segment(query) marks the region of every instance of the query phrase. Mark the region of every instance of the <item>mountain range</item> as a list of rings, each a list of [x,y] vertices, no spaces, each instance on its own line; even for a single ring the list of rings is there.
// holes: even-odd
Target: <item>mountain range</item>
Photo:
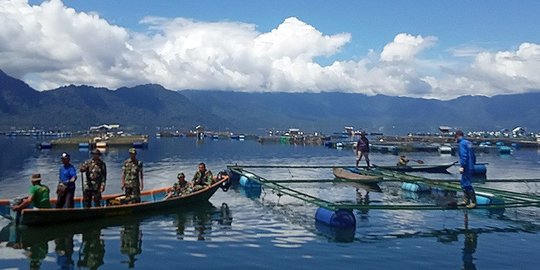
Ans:
[[[114,90],[89,86],[67,86],[45,91],[37,91],[22,81],[12,77],[0,70],[0,130],[15,128],[75,129],[84,130],[90,126],[106,123],[116,123],[137,129],[153,129],[157,127],[170,127],[182,130],[188,130],[199,124],[214,130],[228,130],[240,132],[259,132],[269,129],[299,128],[308,131],[340,131],[345,126],[391,134],[400,134],[411,131],[434,132],[442,125],[471,130],[496,130],[521,126],[534,133],[540,129],[540,92],[489,97],[479,96],[465,96],[446,101],[431,99],[386,96],[382,95],[370,96],[359,94],[334,92],[312,93],[289,93],[283,92],[259,93],[207,90],[188,90],[174,91],[155,84],[142,85],[129,88],[125,87]]]

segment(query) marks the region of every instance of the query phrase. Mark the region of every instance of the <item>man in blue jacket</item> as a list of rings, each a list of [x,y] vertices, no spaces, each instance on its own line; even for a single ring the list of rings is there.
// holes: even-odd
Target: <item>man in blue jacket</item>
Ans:
[[[65,152],[61,154],[62,165],[59,170],[59,182],[57,190],[57,199],[56,208],[62,208],[66,207],[69,208],[73,208],[74,206],[75,182],[77,178],[77,173],[75,168],[70,162],[70,155]]]
[[[476,205],[476,197],[474,189],[472,185],[472,177],[476,160],[474,150],[471,142],[464,138],[464,134],[462,130],[457,130],[455,134],[455,138],[459,144],[459,158],[460,166],[459,171],[461,175],[461,182],[460,180],[461,187],[464,193],[464,203],[467,208],[474,208]]]

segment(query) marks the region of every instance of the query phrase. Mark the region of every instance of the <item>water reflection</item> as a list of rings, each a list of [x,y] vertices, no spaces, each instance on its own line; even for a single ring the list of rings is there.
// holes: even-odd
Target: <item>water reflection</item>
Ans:
[[[74,245],[73,244],[73,239],[74,235],[72,234],[65,235],[67,236],[57,238],[54,240],[55,244],[55,251],[57,258],[56,262],[60,269],[73,269],[74,262],[72,257]]]
[[[478,237],[477,233],[474,231],[469,229],[469,222],[468,211],[464,211],[464,225],[465,229],[464,236],[465,234],[464,245],[462,255],[463,266],[462,269],[467,270],[476,270],[476,267],[474,263],[474,259],[473,254],[476,252]]]
[[[101,229],[91,229],[82,233],[82,242],[77,263],[78,268],[82,267],[90,269],[97,269],[104,264],[105,247],[105,243],[101,236]]]
[[[120,234],[120,241],[121,243],[120,252],[128,257],[128,261],[122,261],[123,263],[127,263],[129,268],[134,268],[136,259],[136,255],[142,254],[142,233],[140,229],[140,223],[135,224],[123,225]]]
[[[104,265],[106,253],[106,243],[102,236],[102,230],[114,231],[119,236],[120,244],[118,260],[129,268],[135,268],[138,260],[143,251],[143,231],[144,225],[150,222],[158,221],[163,230],[167,230],[167,226],[176,232],[176,240],[191,240],[196,239],[200,241],[211,240],[212,228],[215,224],[224,229],[230,229],[232,222],[232,213],[228,206],[225,202],[219,207],[214,207],[211,203],[207,202],[199,206],[195,206],[188,210],[168,210],[150,215],[136,215],[127,217],[113,218],[102,221],[65,224],[46,227],[18,227],[11,223],[0,230],[0,243],[6,242],[6,248],[22,250],[27,257],[30,269],[38,269],[43,268],[44,259],[49,255],[56,257],[56,263],[59,269],[72,269],[76,267],[80,268],[97,269]],[[54,243],[54,250],[49,254],[48,246],[50,242]],[[186,237],[186,232],[194,233],[193,237]]]

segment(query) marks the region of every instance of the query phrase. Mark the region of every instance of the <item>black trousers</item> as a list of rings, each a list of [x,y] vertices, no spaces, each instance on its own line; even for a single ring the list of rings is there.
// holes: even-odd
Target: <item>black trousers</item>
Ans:
[[[57,199],[56,208],[63,208],[65,207],[70,208],[74,208],[74,198],[75,188],[74,186],[68,187],[70,186],[66,187],[64,191],[56,193],[58,194]]]

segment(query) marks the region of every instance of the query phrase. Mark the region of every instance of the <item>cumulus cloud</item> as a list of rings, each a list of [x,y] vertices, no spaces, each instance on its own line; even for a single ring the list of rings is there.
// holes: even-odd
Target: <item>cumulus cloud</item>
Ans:
[[[400,33],[395,37],[393,41],[384,46],[384,48],[380,55],[381,61],[408,61],[413,59],[417,54],[423,50],[432,46],[436,43],[437,39],[436,37],[430,36],[423,38],[421,35],[415,36],[405,33]]]
[[[320,65],[315,59],[334,56],[352,41],[350,33],[324,34],[311,25],[295,17],[286,18],[270,32],[259,32],[256,25],[239,22],[206,22],[183,18],[145,17],[140,22],[145,28],[145,32],[134,32],[108,22],[96,14],[80,12],[65,6],[60,0],[55,0],[32,6],[25,0],[0,0],[0,69],[25,80],[38,89],[48,89],[67,84],[85,84],[112,88],[147,83],[157,83],[171,89],[209,89],[247,91],[278,91],[301,92],[338,91],[359,93],[438,98],[450,98],[467,94],[517,93],[540,88],[540,76],[535,76],[540,68],[539,44],[522,43],[516,51],[492,52],[480,49],[456,51],[452,59],[423,59],[422,52],[431,48],[437,43],[437,37],[399,33],[380,50],[373,48],[364,59],[336,61],[328,65]],[[457,59],[463,63],[456,67]]]

